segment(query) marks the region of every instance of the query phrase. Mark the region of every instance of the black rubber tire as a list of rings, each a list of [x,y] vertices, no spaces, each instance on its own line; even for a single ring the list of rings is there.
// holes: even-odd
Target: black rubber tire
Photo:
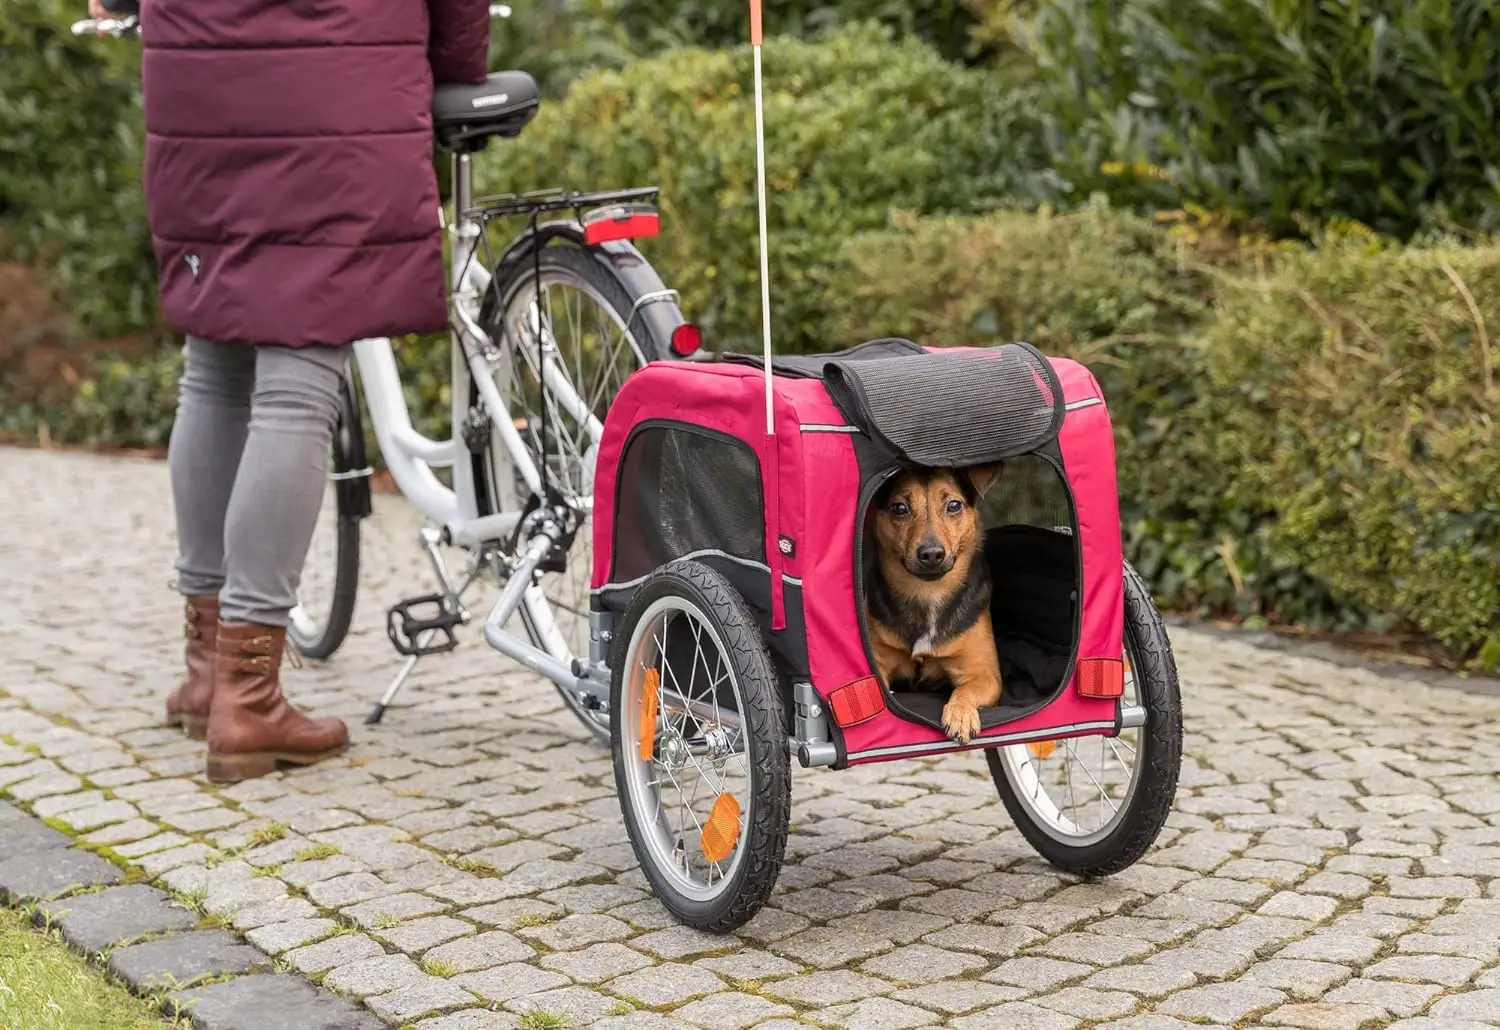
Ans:
[[[751,792],[747,837],[738,844],[747,851],[723,893],[713,901],[702,902],[683,896],[651,861],[633,808],[626,795],[624,762],[634,743],[620,740],[622,719],[612,719],[612,748],[616,787],[626,828],[641,868],[662,904],[683,924],[708,932],[729,933],[743,925],[761,910],[775,887],[784,859],[790,821],[790,756],[779,681],[757,623],[742,598],[721,574],[693,560],[678,560],[660,568],[639,587],[618,626],[612,658],[611,712],[624,711],[624,671],[633,659],[626,652],[641,616],[655,600],[673,595],[693,605],[719,633],[730,653],[725,657],[737,681],[745,708]]]
[[[1013,789],[996,749],[984,752],[997,791],[1017,828],[1046,861],[1064,871],[1088,878],[1113,875],[1135,864],[1154,844],[1173,807],[1180,770],[1182,746],[1182,715],[1179,682],[1174,657],[1162,618],[1141,578],[1127,561],[1124,571],[1126,645],[1132,660],[1138,702],[1146,708],[1146,722],[1139,739],[1140,781],[1119,823],[1106,837],[1087,846],[1066,845],[1052,837],[1035,821]]]
[[[346,493],[337,488],[334,493],[337,507],[337,536],[333,595],[328,611],[323,614],[320,634],[314,638],[306,638],[289,631],[289,638],[301,656],[313,660],[325,660],[338,651],[347,636],[356,606],[361,555],[361,521],[364,513],[346,510]],[[355,470],[353,454],[363,450],[363,441],[354,441],[350,435],[362,432],[358,411],[352,390],[346,388],[332,442],[332,466],[335,472],[343,473]]]
[[[631,314],[638,298],[624,280],[593,252],[579,246],[563,244],[547,246],[540,253],[540,264],[544,276],[550,273],[568,276],[595,289],[624,322]],[[502,272],[505,277],[495,288],[487,291],[481,308],[480,325],[493,334],[503,312],[513,301],[516,290],[534,276],[535,268],[529,258]],[[609,743],[610,733],[606,715],[587,708],[568,690],[559,686],[558,690],[566,706],[601,745]],[[648,320],[637,319],[631,331],[647,362],[671,358],[670,340],[658,337]],[[492,514],[496,506],[489,481],[493,473],[487,450],[474,458],[473,474],[481,515]],[[543,647],[522,608],[523,623],[534,646]],[[469,406],[478,404],[478,388],[470,384]],[[662,299],[661,304],[675,303]]]

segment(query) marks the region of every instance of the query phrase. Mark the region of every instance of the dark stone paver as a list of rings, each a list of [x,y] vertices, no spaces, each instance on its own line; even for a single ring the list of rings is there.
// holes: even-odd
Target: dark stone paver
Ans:
[[[144,884],[131,884],[46,904],[40,908],[71,945],[88,953],[100,952],[112,945],[143,935],[190,928],[199,921],[199,917],[163,892]]]
[[[0,864],[15,858],[49,850],[67,848],[73,841],[64,834],[45,825],[29,816],[17,817],[21,815],[16,809],[9,809],[18,816],[0,813]]]
[[[120,948],[110,954],[107,968],[132,986],[141,990],[159,989],[168,986],[183,987],[209,976],[235,975],[270,970],[271,962],[263,952],[238,940],[235,936],[221,930],[204,930],[177,934]]]
[[[384,1030],[385,1025],[379,1018],[348,1001],[318,989],[301,978],[286,974],[258,974],[200,988],[176,992],[168,996],[167,1003],[190,1014],[195,1030]]]
[[[0,863],[0,900],[54,899],[74,888],[118,883],[122,875],[118,867],[94,854],[76,850],[55,848],[43,835],[33,838],[42,842],[39,850],[17,855]]]

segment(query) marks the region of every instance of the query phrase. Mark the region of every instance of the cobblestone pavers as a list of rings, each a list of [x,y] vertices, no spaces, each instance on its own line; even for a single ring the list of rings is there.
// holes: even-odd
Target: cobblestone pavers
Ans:
[[[547,685],[485,648],[472,630],[458,653],[425,660],[381,727],[360,721],[397,667],[380,619],[387,603],[429,590],[409,508],[383,496],[365,527],[365,568],[354,634],[333,661],[286,671],[288,690],[303,705],[350,720],[355,746],[337,762],[221,789],[202,778],[202,746],[155,724],[179,662],[181,608],[169,589],[172,519],[164,465],[135,460],[0,449],[8,516],[0,534],[0,794],[36,819],[0,813],[0,892],[13,900],[61,898],[36,910],[142,990],[174,989],[200,1027],[327,1026],[478,1030],[589,1026],[604,1030],[925,1030],[930,1027],[1161,1030],[1199,1026],[1454,1030],[1500,1023],[1500,698],[1192,630],[1173,630],[1186,701],[1186,753],[1178,805],[1158,846],[1137,866],[1102,883],[1081,883],[1044,865],[1011,827],[980,759],[968,756],[830,772],[796,770],[787,866],[770,907],[733,937],[716,938],[677,927],[651,897],[622,830],[607,752],[588,743]]]

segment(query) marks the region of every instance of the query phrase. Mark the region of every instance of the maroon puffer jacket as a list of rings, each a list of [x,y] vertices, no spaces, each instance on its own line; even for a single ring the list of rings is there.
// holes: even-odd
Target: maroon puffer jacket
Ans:
[[[447,321],[430,107],[434,82],[483,82],[488,55],[488,0],[143,0],[142,20],[144,109],[147,130],[145,188],[165,317],[176,329],[210,340],[284,344],[346,344],[359,338],[441,330]]]

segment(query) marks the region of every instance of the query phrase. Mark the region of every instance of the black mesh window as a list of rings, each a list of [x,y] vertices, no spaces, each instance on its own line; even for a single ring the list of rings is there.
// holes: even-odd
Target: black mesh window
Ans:
[[[1039,455],[1027,455],[1005,460],[1001,465],[1001,472],[981,503],[984,524],[989,527],[1027,526],[1071,534],[1072,514],[1068,488],[1065,481],[1049,461]]]
[[[666,423],[637,430],[627,449],[618,480],[612,582],[623,583],[646,576],[661,565],[697,551],[719,551],[741,559],[765,562],[764,503],[758,462],[752,449],[742,441],[690,427]]]

